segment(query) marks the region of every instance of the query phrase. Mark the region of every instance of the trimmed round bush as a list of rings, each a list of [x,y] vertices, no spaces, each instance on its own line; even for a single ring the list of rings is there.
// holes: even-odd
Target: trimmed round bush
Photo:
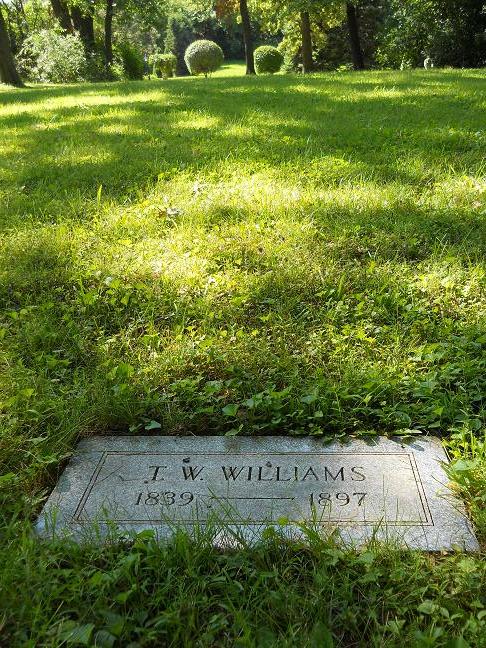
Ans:
[[[280,71],[281,68],[284,61],[284,57],[278,49],[272,46],[259,46],[254,52],[254,61],[257,74],[269,73],[272,74]]]
[[[214,42],[209,40],[196,40],[186,49],[184,57],[185,62],[189,71],[193,75],[204,74],[205,76],[217,70],[222,65],[224,58],[223,52],[219,46]]]

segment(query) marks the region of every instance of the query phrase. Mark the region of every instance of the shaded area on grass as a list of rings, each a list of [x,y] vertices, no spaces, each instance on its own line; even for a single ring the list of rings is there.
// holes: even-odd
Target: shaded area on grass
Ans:
[[[96,196],[99,185],[103,185],[103,199],[131,200],[160,179],[168,183],[183,172],[227,177],[244,176],[270,168],[313,188],[374,183],[411,185],[415,194],[454,174],[481,175],[484,171],[484,132],[477,129],[482,120],[484,105],[480,78],[464,79],[461,73],[400,75],[375,75],[375,81],[365,82],[355,75],[318,77],[298,81],[284,77],[249,79],[185,79],[160,82],[74,87],[35,90],[16,99],[15,108],[36,100],[32,110],[10,113],[0,110],[0,124],[6,129],[15,129],[15,144],[3,155],[12,187],[7,193],[8,216],[57,217],[64,199],[74,207],[62,210],[64,217],[83,218],[97,208]],[[67,97],[69,102],[52,103],[52,99]],[[457,95],[451,103],[451,92]],[[8,224],[4,213],[1,220]]]
[[[344,551],[332,542],[320,540],[314,530],[308,527],[306,543],[287,543],[269,531],[262,545],[223,552],[211,546],[211,531],[191,541],[182,533],[167,545],[152,541],[146,531],[131,546],[116,543],[104,548],[37,542],[22,523],[18,522],[9,524],[0,572],[3,593],[0,605],[8,614],[1,633],[11,646],[57,646],[67,644],[98,646],[306,646],[310,647],[397,646],[407,642],[414,646],[484,646],[486,615],[483,598],[486,565],[460,554],[445,559],[413,552],[400,552],[371,545],[365,552]],[[28,606],[17,583],[28,583],[30,595]]]

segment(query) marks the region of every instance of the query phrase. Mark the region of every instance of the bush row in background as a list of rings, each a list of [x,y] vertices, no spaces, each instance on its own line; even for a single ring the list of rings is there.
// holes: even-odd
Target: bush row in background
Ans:
[[[204,74],[206,77],[217,70],[223,63],[224,57],[222,50],[215,42],[203,39],[193,42],[186,50],[184,58],[187,67],[192,75]],[[279,72],[284,62],[284,56],[276,47],[270,46],[260,46],[255,50],[254,55],[255,67],[257,74],[273,74]],[[154,71],[162,57],[158,56],[153,59],[154,63]],[[171,64],[175,63],[171,60]]]
[[[56,30],[42,30],[27,37],[17,57],[17,62],[22,76],[30,81],[46,83],[66,83],[89,80],[142,79],[145,71],[145,60],[136,47],[127,41],[119,44],[114,48],[114,63],[107,68],[104,63],[102,50],[87,54],[79,35],[61,34]],[[216,43],[202,39],[190,44],[185,53],[185,62],[191,74],[202,74],[206,76],[220,67],[224,59],[223,51]],[[164,78],[175,76],[177,65],[177,57],[171,53],[155,53],[149,57],[148,62],[156,76]]]

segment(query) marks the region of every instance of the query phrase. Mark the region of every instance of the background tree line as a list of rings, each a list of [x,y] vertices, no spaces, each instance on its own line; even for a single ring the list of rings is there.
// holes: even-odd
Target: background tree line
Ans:
[[[140,78],[148,72],[147,57],[157,52],[174,53],[177,58],[177,74],[188,74],[183,58],[186,47],[199,37],[214,40],[222,49],[227,59],[246,59],[246,73],[254,74],[253,51],[258,44],[277,44],[285,57],[285,69],[305,72],[342,68],[409,67],[422,65],[425,58],[432,58],[436,66],[480,67],[486,64],[486,5],[481,0],[323,0],[0,0],[0,81],[21,86],[22,78],[45,81],[105,80],[123,78]]]

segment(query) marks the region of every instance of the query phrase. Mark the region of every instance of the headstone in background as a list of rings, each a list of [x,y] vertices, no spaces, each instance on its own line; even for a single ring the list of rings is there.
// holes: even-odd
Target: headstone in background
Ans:
[[[176,527],[192,528],[212,522],[228,529],[235,527],[249,539],[257,538],[267,525],[276,525],[290,535],[298,535],[297,523],[307,522],[318,526],[324,534],[337,529],[344,542],[361,544],[373,536],[423,550],[445,550],[457,547],[476,551],[478,545],[461,503],[450,491],[443,465],[448,460],[438,439],[421,437],[410,444],[382,437],[370,442],[359,440],[325,446],[316,439],[280,437],[142,437],[107,436],[90,438],[81,442],[39,518],[36,529],[42,534],[71,532],[78,540],[91,535],[94,526],[102,532],[114,525],[122,531],[156,530],[160,537],[169,536]]]

